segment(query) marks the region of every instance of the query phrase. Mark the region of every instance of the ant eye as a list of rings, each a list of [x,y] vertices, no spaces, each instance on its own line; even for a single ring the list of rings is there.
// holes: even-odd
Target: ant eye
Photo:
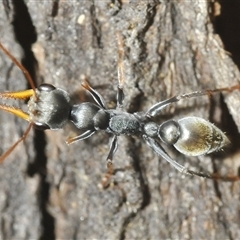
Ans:
[[[34,122],[33,125],[35,129],[44,131],[45,130],[50,129],[50,128],[47,124],[38,122]]]
[[[39,91],[44,91],[48,92],[52,91],[56,89],[54,86],[50,84],[44,83],[45,84],[41,84],[38,88]]]

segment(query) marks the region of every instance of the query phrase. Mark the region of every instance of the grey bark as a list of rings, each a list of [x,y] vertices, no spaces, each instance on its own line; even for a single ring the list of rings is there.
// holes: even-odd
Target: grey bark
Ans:
[[[101,131],[87,140],[68,146],[65,143],[66,138],[80,133],[70,124],[64,130],[40,132],[32,131],[25,142],[19,145],[0,167],[0,239],[167,239],[235,239],[240,235],[239,226],[239,182],[233,183],[209,180],[182,175],[156,154],[139,138],[120,136],[118,150],[114,158],[115,168],[119,170],[113,177],[111,186],[104,191],[99,186],[106,171],[105,161],[109,148],[109,136]],[[239,72],[229,53],[224,50],[223,44],[213,25],[217,19],[216,5],[212,5],[207,1],[32,1],[5,1],[0,4],[0,24],[1,42],[10,50],[12,54],[25,63],[38,85],[43,82],[50,83],[70,92],[73,102],[89,101],[89,96],[81,89],[81,75],[85,74],[89,79],[91,84],[103,95],[107,106],[114,108],[117,85],[117,70],[118,52],[116,34],[118,30],[124,37],[125,50],[124,63],[126,80],[124,89],[126,109],[130,112],[145,111],[155,103],[175,95],[205,89],[211,89],[235,85],[239,83]],[[183,101],[168,108],[156,121],[160,123],[171,118],[179,119],[184,116],[197,116],[210,120],[228,133],[233,145],[224,151],[210,156],[192,157],[183,156],[173,149],[165,146],[171,156],[179,162],[196,170],[216,171],[224,175],[237,175],[239,165],[239,138],[240,120],[238,112],[240,95],[239,90],[231,93],[217,94],[210,99],[205,97]],[[0,91],[22,90],[29,87],[20,70],[1,51],[0,66]],[[23,133],[27,126],[24,121],[2,111],[0,117],[1,152],[6,151]]]

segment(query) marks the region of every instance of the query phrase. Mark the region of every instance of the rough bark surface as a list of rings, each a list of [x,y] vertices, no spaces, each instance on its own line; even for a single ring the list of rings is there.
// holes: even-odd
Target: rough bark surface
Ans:
[[[215,181],[182,175],[156,154],[139,138],[120,136],[118,150],[114,158],[115,169],[119,169],[113,177],[111,186],[105,190],[98,187],[106,171],[105,161],[109,148],[109,136],[101,131],[85,141],[67,146],[64,139],[79,133],[71,124],[61,131],[31,131],[26,141],[18,146],[0,167],[0,239],[199,239],[235,239],[240,236],[239,219],[239,205],[240,187],[239,182],[229,182]],[[224,25],[228,18],[225,8],[230,8],[226,2],[192,1],[123,1],[100,0],[94,1],[41,1],[5,0],[0,3],[0,31],[2,44],[28,68],[37,85],[43,82],[49,83],[66,90],[71,94],[73,102],[87,101],[89,98],[81,88],[81,75],[85,74],[92,84],[103,96],[108,107],[114,107],[117,85],[117,71],[118,51],[116,35],[117,30],[124,36],[125,51],[124,62],[126,79],[125,88],[125,105],[128,112],[145,111],[156,102],[178,94],[204,89],[225,87],[239,84],[238,61],[231,43],[226,44],[231,55],[224,49],[222,41],[216,30],[222,34],[222,39],[227,42],[228,37],[239,42],[239,37],[234,33],[224,34]],[[171,118],[179,119],[184,116],[198,116],[210,120],[227,133],[232,142],[231,148],[210,156],[188,157],[180,154],[172,148],[167,148],[170,155],[180,163],[198,170],[203,170],[229,175],[237,175],[240,162],[239,141],[240,119],[239,115],[240,91],[230,93],[218,94],[212,98],[204,97],[182,101],[170,107],[156,120],[160,123]],[[20,70],[11,62],[7,56],[0,52],[0,91],[22,90],[29,87]],[[0,149],[3,154],[23,133],[27,126],[24,121],[2,111],[0,115]],[[239,4],[232,8],[231,18],[235,16],[235,9],[239,9]]]

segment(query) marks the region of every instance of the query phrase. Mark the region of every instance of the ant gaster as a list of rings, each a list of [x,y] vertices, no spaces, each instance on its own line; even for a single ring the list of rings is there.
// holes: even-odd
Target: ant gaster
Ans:
[[[125,80],[123,72],[123,62],[124,50],[122,37],[118,33],[118,51],[119,55],[118,68],[118,76],[117,105],[116,109],[107,109],[104,103],[102,96],[94,89],[89,84],[85,79],[82,83],[83,88],[89,92],[95,101],[95,103],[86,102],[74,105],[70,105],[70,96],[67,92],[50,84],[42,84],[37,88],[35,88],[32,79],[27,71],[11,54],[0,42],[0,47],[25,74],[33,89],[17,92],[8,92],[0,93],[0,98],[29,99],[28,106],[28,113],[24,112],[20,109],[2,104],[0,104],[0,109],[10,112],[30,122],[30,126],[20,140],[14,144],[4,155],[0,157],[0,164],[6,158],[17,145],[20,142],[25,138],[30,130],[31,125],[41,130],[52,129],[61,129],[69,120],[79,129],[85,130],[82,134],[76,137],[67,139],[68,144],[88,138],[98,131],[101,130],[113,135],[107,160],[107,164],[109,173],[113,172],[112,160],[117,147],[117,138],[121,135],[134,135],[142,137],[149,147],[166,160],[180,172],[192,175],[197,175],[202,177],[234,181],[239,179],[239,176],[229,177],[217,176],[217,175],[193,171],[183,166],[171,158],[169,155],[159,143],[161,141],[168,145],[172,145],[180,152],[185,155],[192,156],[197,156],[214,152],[220,150],[230,142],[222,131],[211,123],[199,117],[186,117],[179,120],[169,120],[159,125],[151,119],[157,115],[165,108],[169,105],[184,99],[193,98],[207,95],[208,96],[216,92],[220,92],[225,91],[230,92],[236,89],[240,89],[240,84],[229,88],[200,91],[179,95],[157,103],[145,112],[128,113],[124,109],[123,104],[124,98],[123,87]]]

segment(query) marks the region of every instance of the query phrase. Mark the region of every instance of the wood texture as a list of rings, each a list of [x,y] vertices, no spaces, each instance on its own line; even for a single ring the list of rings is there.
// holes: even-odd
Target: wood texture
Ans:
[[[230,183],[185,176],[175,170],[165,161],[149,149],[141,139],[124,136],[119,138],[118,150],[114,158],[114,163],[117,171],[112,180],[113,185],[103,191],[99,186],[106,171],[105,161],[109,148],[109,136],[101,131],[89,139],[69,146],[65,145],[65,138],[79,133],[70,125],[63,130],[42,132],[33,130],[25,142],[19,146],[0,167],[0,239],[176,239],[235,239],[240,235],[239,224],[239,203],[240,189],[239,182]],[[66,90],[71,94],[73,102],[87,101],[89,98],[80,87],[81,75],[85,74],[93,85],[104,97],[106,104],[114,108],[117,85],[117,70],[118,52],[116,36],[117,31],[121,32],[125,40],[125,58],[124,62],[126,79],[124,91],[126,108],[129,112],[145,111],[156,102],[178,94],[197,90],[224,87],[239,84],[239,71],[234,62],[234,49],[229,53],[225,51],[221,38],[216,32],[224,29],[224,22],[223,14],[227,6],[207,1],[78,1],[5,1],[0,2],[0,25],[1,41],[29,70],[38,85],[43,82],[49,83]],[[230,93],[218,94],[210,99],[205,97],[183,101],[170,107],[156,120],[160,123],[170,118],[178,119],[184,116],[198,116],[212,121],[227,133],[232,142],[231,147],[214,155],[189,158],[166,146],[171,156],[179,162],[198,170],[215,171],[227,175],[237,175],[239,166],[239,137],[240,123],[239,112],[240,91]],[[0,56],[0,91],[9,91],[29,88],[20,70],[1,51]],[[0,112],[0,126],[1,152],[5,151],[22,135],[28,124],[4,112]],[[236,42],[238,37],[234,35]]]

